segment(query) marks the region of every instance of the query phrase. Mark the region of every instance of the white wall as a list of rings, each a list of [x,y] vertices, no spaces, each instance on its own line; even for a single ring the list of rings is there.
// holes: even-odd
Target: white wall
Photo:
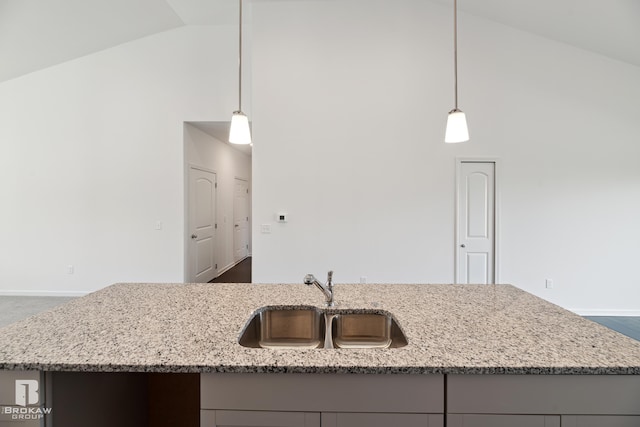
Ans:
[[[237,104],[236,93],[237,29],[233,27],[182,27],[122,45],[0,84],[0,274],[0,293],[72,294],[95,290],[117,281],[182,281],[184,272],[183,241],[184,234],[183,179],[184,170],[183,121],[226,120]],[[75,265],[75,274],[67,274],[67,265]],[[163,230],[155,231],[156,221],[163,221]]]
[[[245,104],[253,123],[253,281],[300,282],[307,271],[321,276],[332,267],[338,282],[354,282],[367,275],[369,282],[451,282],[453,278],[454,181],[456,156],[493,156],[501,158],[500,278],[561,305],[584,312],[598,310],[640,314],[640,279],[634,268],[640,256],[640,179],[638,135],[640,131],[640,69],[464,14],[460,16],[460,106],[468,115],[472,141],[464,145],[442,144],[447,110],[452,109],[451,9],[421,0],[370,0],[284,2],[266,0],[253,4],[252,64],[246,70],[254,74]],[[97,289],[117,281],[182,281],[184,276],[184,121],[224,121],[236,107],[236,27],[185,27],[146,38],[0,84],[0,292],[75,293]],[[289,224],[275,224],[273,215],[284,210],[290,214]],[[272,234],[260,234],[260,224],[273,224]],[[544,289],[544,278],[554,279],[556,289]],[[155,221],[163,221],[163,231],[154,231]],[[75,265],[75,274],[67,274],[67,265]]]
[[[215,245],[215,261],[218,265],[218,271],[222,272],[234,265],[234,213],[235,179],[240,178],[248,182],[251,189],[251,157],[233,148],[227,143],[222,142],[191,125],[185,123],[184,132],[186,159],[187,165],[199,166],[214,171],[216,175],[217,186],[216,201],[216,215],[218,226]],[[251,241],[250,243],[249,253],[251,253]]]
[[[452,282],[454,274],[454,213],[455,157],[491,156],[500,158],[500,282],[510,283],[578,312],[640,313],[640,277],[634,268],[640,258],[640,176],[638,135],[640,131],[640,68],[612,60],[462,13],[459,18],[460,106],[467,114],[472,140],[468,144],[444,145],[443,138],[447,111],[453,107],[451,8],[418,0],[347,0],[340,2],[259,2],[253,5],[253,98],[254,282],[299,282],[310,271],[322,278],[327,269],[334,269],[336,282],[357,282],[362,275],[370,282]],[[291,216],[288,224],[274,224],[274,213],[286,210]],[[260,234],[261,224],[273,224],[272,234]],[[555,280],[555,289],[544,289],[545,277]]]

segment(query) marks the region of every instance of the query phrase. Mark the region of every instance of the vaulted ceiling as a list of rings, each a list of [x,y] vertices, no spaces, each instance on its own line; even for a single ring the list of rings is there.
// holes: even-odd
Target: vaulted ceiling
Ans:
[[[237,0],[0,0],[0,82],[149,35],[185,25],[237,25]],[[640,67],[640,0],[457,0],[460,11],[513,27]],[[453,0],[425,0],[451,7]],[[326,0],[338,7],[343,0]],[[271,0],[244,0],[250,2]]]

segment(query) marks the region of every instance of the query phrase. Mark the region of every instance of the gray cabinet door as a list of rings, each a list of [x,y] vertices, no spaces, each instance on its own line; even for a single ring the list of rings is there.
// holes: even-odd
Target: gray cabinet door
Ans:
[[[498,415],[476,414],[449,414],[447,417],[447,426],[450,427],[560,427],[560,416],[532,415]]]
[[[243,411],[207,410],[201,410],[201,427],[320,427],[320,414],[312,412],[299,412]]]
[[[321,423],[322,427],[389,427],[393,426],[412,427],[443,427],[444,423],[443,414],[402,414],[380,413],[321,413]]]

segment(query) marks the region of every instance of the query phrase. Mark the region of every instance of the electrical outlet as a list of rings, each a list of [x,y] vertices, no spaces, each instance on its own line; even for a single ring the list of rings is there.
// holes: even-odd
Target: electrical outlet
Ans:
[[[365,276],[361,276],[360,279],[360,284],[366,284],[367,282],[367,277]]]
[[[72,265],[68,265],[67,268],[67,274],[74,274],[74,266]]]
[[[261,227],[261,233],[264,234],[270,234],[271,232],[271,225],[269,224],[262,224]]]
[[[545,287],[548,289],[553,289],[554,287],[554,283],[552,279],[545,279]]]

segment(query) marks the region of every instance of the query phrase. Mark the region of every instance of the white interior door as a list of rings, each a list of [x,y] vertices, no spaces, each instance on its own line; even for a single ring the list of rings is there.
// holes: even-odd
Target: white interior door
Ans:
[[[237,177],[235,180],[234,207],[234,261],[238,261],[243,259],[248,256],[249,250],[249,193],[248,182]]]
[[[190,282],[206,283],[215,278],[217,274],[217,266],[215,262],[215,232],[217,227],[216,220],[216,174],[210,171],[190,166],[189,177],[189,234],[188,238],[189,248]]]
[[[490,284],[495,283],[495,216],[496,212],[495,205],[495,162],[487,162],[463,161],[459,163],[457,185],[457,217],[456,283]]]

